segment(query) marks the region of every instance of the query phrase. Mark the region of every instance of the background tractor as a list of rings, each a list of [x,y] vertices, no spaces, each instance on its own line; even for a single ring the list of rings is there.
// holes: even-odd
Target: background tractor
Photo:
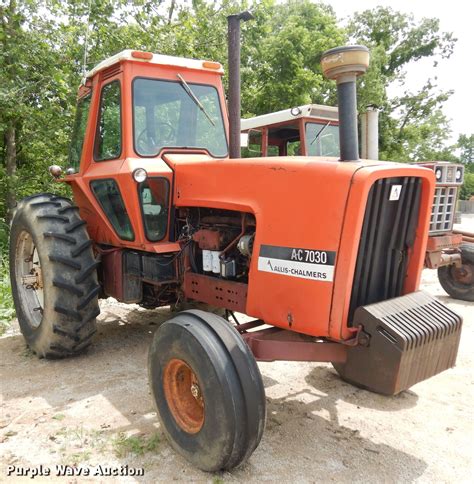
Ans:
[[[425,263],[426,268],[437,269],[439,281],[444,290],[452,297],[467,301],[474,301],[474,233],[453,229],[459,192],[464,180],[464,165],[446,162],[421,162],[416,164],[435,171],[436,185],[433,202]],[[339,121],[337,108],[323,105],[306,105],[241,120],[243,150],[245,157],[290,156],[332,156],[336,162],[340,154],[339,143]],[[378,159],[377,111],[370,108],[361,117],[362,158]]]
[[[229,17],[230,49],[229,127],[220,63],[178,58],[138,51],[124,51],[104,61],[89,72],[80,90],[68,169],[52,166],[51,173],[72,188],[74,201],[46,193],[33,195],[19,202],[12,224],[10,249],[12,289],[21,329],[29,347],[41,357],[56,358],[81,353],[92,341],[99,312],[98,298],[111,296],[120,301],[156,308],[181,302],[200,303],[226,310],[229,320],[207,311],[193,309],[173,315],[156,330],[148,356],[149,382],[162,427],[172,446],[193,464],[207,471],[232,468],[247,460],[261,440],[265,422],[265,392],[256,360],[330,361],[345,380],[378,393],[393,395],[454,365],[461,332],[462,319],[438,301],[418,290],[425,255],[435,184],[434,171],[422,167],[358,159],[355,79],[367,69],[370,52],[363,46],[348,46],[325,52],[322,61],[323,72],[338,83],[341,162],[325,156],[240,159],[239,21],[248,17],[247,13]],[[235,313],[246,313],[252,320],[240,323]]]

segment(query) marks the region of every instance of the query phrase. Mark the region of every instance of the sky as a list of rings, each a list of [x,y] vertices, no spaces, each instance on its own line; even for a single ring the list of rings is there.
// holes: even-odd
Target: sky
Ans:
[[[338,18],[342,20],[355,12],[374,8],[378,6],[390,7],[404,13],[412,13],[416,20],[426,17],[440,18],[440,30],[452,32],[458,40],[454,48],[454,52],[449,59],[441,59],[437,68],[433,68],[433,58],[410,63],[407,68],[406,82],[404,89],[416,90],[422,87],[427,78],[433,78],[437,76],[437,84],[440,90],[454,90],[454,93],[444,105],[444,112],[451,121],[450,125],[452,130],[450,141],[455,143],[459,134],[474,134],[474,0],[453,0],[447,1],[433,0],[429,1],[425,0],[322,0],[332,6]]]

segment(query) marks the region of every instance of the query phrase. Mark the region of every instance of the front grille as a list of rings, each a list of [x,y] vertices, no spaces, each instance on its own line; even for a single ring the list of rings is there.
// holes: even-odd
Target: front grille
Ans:
[[[380,179],[373,184],[369,193],[360,240],[349,311],[349,324],[352,323],[354,312],[357,307],[400,296],[402,291],[408,263],[408,250],[414,243],[419,210],[421,187],[421,179],[417,177],[398,177],[392,178]]]
[[[444,232],[451,231],[452,229],[454,218],[456,201],[457,187],[437,186],[435,189],[432,212],[430,222],[430,234],[434,234]]]

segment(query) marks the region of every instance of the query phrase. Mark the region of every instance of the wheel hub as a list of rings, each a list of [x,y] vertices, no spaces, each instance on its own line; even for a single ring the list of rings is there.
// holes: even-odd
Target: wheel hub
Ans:
[[[183,431],[192,434],[199,432],[204,423],[204,401],[200,386],[197,377],[191,367],[185,361],[178,359],[171,359],[167,364],[164,370],[163,377],[163,384],[165,396],[168,406],[176,422]]]
[[[26,231],[22,231],[18,239],[16,250],[16,260],[15,271],[19,294],[23,308],[27,316],[27,323],[35,330],[41,325],[44,308],[44,292],[43,275],[39,255],[31,234]]]
[[[470,285],[474,283],[474,273],[472,265],[464,264],[459,268],[454,267],[453,272],[453,278],[458,282],[466,285]]]
[[[22,284],[28,289],[35,289],[33,290],[43,289],[42,272],[40,266],[31,268],[31,273],[22,277]]]

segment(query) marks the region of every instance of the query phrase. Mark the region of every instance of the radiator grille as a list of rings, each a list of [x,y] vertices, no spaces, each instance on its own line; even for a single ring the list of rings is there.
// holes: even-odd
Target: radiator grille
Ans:
[[[408,262],[408,250],[414,242],[419,210],[421,187],[421,179],[417,177],[399,177],[382,179],[375,182],[369,193],[360,240],[349,311],[349,325],[352,321],[354,312],[357,307],[396,297],[401,295]],[[394,190],[399,191],[399,197],[394,196]]]
[[[449,186],[437,186],[435,189],[432,212],[430,222],[430,234],[445,232],[452,230],[454,220],[456,201],[457,187]]]

